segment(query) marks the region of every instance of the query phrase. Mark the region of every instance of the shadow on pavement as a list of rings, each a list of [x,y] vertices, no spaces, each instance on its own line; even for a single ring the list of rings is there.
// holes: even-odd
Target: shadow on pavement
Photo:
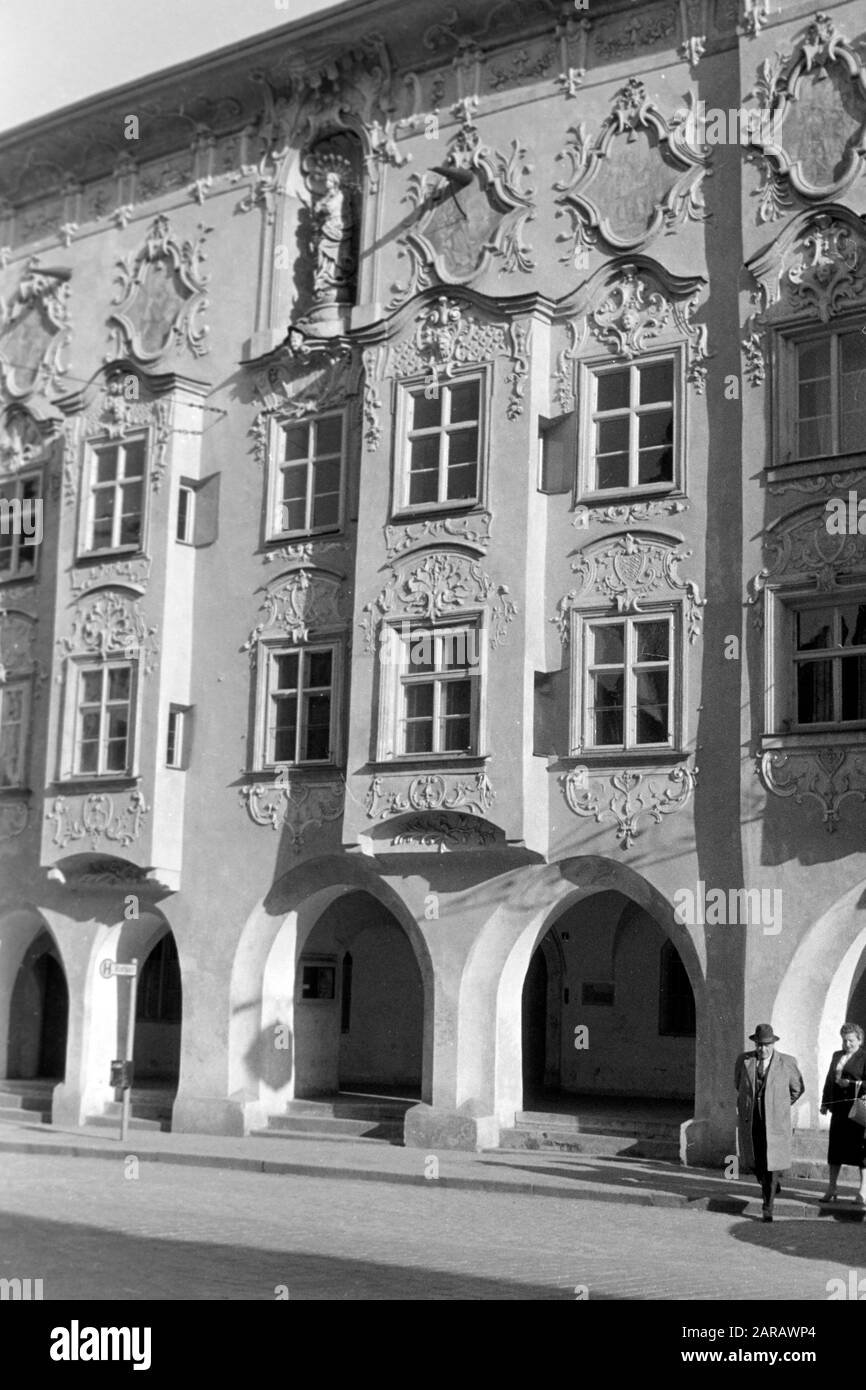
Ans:
[[[756,1221],[747,1221],[732,1227],[730,1233],[737,1240],[745,1244],[801,1259],[833,1262],[840,1264],[840,1278],[850,1269],[863,1271],[866,1266],[866,1252],[860,1220],[843,1220],[775,1222],[771,1225]]]
[[[143,1236],[84,1225],[0,1214],[0,1278],[43,1279],[44,1301],[135,1300],[275,1300],[281,1287],[291,1300],[439,1300],[498,1301],[575,1300],[573,1286],[538,1285],[414,1266],[378,1263],[294,1250],[278,1251],[235,1245]],[[606,1296],[593,1294],[596,1302]]]

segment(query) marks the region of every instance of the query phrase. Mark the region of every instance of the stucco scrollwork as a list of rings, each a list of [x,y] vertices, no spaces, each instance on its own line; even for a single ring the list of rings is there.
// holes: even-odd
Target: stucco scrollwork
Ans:
[[[173,345],[177,349],[187,348],[194,357],[207,353],[206,339],[209,329],[199,321],[208,303],[204,293],[209,277],[202,269],[206,236],[212,229],[199,224],[197,240],[178,242],[167,217],[161,214],[154,219],[139,253],[117,262],[118,293],[113,301],[114,309],[109,319],[111,345],[106,360],[128,355],[144,363],[157,362]]]
[[[476,560],[457,553],[438,552],[425,556],[420,562],[410,562],[395,570],[375,600],[364,605],[362,626],[365,633],[365,647],[368,653],[374,653],[377,626],[382,619],[403,615],[413,620],[429,621],[458,616],[474,606],[488,609],[490,645],[495,648],[504,642],[516,609],[506,585],[497,585]]]
[[[240,796],[254,823],[284,832],[291,848],[297,853],[305,846],[305,832],[342,817],[345,800],[345,787],[342,780],[316,782],[304,780],[287,780],[283,782],[248,786],[241,789]]]
[[[628,360],[645,351],[648,343],[662,334],[672,319],[674,328],[688,341],[687,377],[699,394],[703,393],[707,371],[706,362],[708,358],[706,326],[695,323],[692,317],[700,301],[700,288],[679,296],[667,293],[662,281],[654,281],[648,272],[641,273],[637,264],[622,265],[609,283],[607,295],[597,307],[589,310],[588,321],[591,334],[613,354]]]
[[[482,818],[490,811],[495,800],[495,794],[486,773],[480,771],[472,775],[464,776],[447,773],[424,774],[404,779],[396,783],[379,776],[373,778],[365,798],[365,809],[369,819],[384,819],[412,811],[448,811],[458,808]]]
[[[65,504],[72,505],[77,499],[82,460],[82,445],[83,441],[123,440],[130,434],[144,429],[148,431],[148,470],[153,491],[158,492],[165,475],[168,447],[171,434],[171,405],[169,399],[151,398],[142,392],[142,385],[137,376],[130,372],[113,371],[107,375],[97,395],[83,415],[66,421],[63,428],[64,443],[63,464],[63,495]]]
[[[123,560],[104,562],[86,569],[73,569],[70,573],[70,586],[74,595],[78,597],[92,589],[112,584],[133,587],[143,593],[150,577],[151,561],[149,557],[141,556]]]
[[[758,123],[750,141],[763,172],[758,216],[763,222],[776,219],[792,204],[792,194],[804,201],[815,203],[836,199],[854,183],[866,165],[866,73],[860,53],[837,31],[833,19],[820,11],[806,28],[803,37],[787,57],[777,52],[760,65],[755,91],[766,119]]]
[[[83,797],[56,796],[46,814],[46,820],[54,822],[53,843],[60,849],[66,848],[70,843],[85,839],[89,840],[92,850],[96,851],[102,839],[127,847],[139,838],[143,821],[149,811],[142,791],[134,790],[124,798],[106,793],[93,793]]]
[[[660,824],[663,817],[683,809],[690,800],[698,775],[698,768],[680,765],[669,772],[664,783],[659,783],[660,774],[624,770],[611,773],[594,774],[585,766],[575,767],[560,779],[567,804],[575,815],[592,819],[598,824],[613,822],[616,827],[616,837],[623,849],[629,849],[640,831],[640,821],[647,816],[654,824]]]
[[[565,167],[564,177],[554,185],[560,206],[571,221],[571,231],[560,239],[569,243],[562,259],[577,268],[586,268],[589,250],[600,240],[615,253],[641,250],[663,230],[668,230],[685,219],[702,220],[706,215],[701,185],[708,168],[702,148],[691,141],[690,134],[694,124],[687,109],[668,120],[651,101],[640,78],[633,77],[617,92],[612,110],[593,142],[583,123],[569,130],[569,139],[558,157]]]
[[[764,566],[749,582],[747,603],[755,609],[754,616],[755,626],[763,626],[763,604],[759,602],[766,587],[792,583],[799,585],[808,584],[820,591],[830,592],[838,587],[842,576],[855,571],[866,575],[866,536],[855,533],[836,533],[827,530],[825,507],[812,505],[782,518],[767,529],[763,541]]]
[[[122,656],[129,660],[140,659],[144,675],[151,674],[158,655],[155,627],[148,625],[137,601],[125,597],[118,593],[107,591],[88,604],[80,602],[74,610],[69,634],[57,640],[60,655],[84,654],[103,659],[114,656]],[[62,680],[62,670],[57,676]]]
[[[67,269],[42,267],[37,256],[27,262],[16,290],[6,300],[0,299],[0,381],[9,397],[22,398],[35,392],[46,394],[59,390],[60,379],[68,370],[61,356],[71,340],[71,322],[69,308],[71,272]]]
[[[259,611],[264,615],[252,630],[242,648],[254,654],[257,642],[264,635],[283,636],[294,642],[307,642],[312,632],[324,632],[345,627],[349,620],[351,597],[341,576],[324,571],[301,568],[274,582],[266,591]]]
[[[430,518],[418,522],[402,524],[388,524],[384,527],[388,561],[392,560],[410,551],[439,542],[457,541],[482,553],[486,552],[489,544],[492,519],[490,512],[482,512],[459,516]]]
[[[583,530],[587,529],[591,523],[603,523],[615,525],[627,525],[664,516],[676,515],[689,509],[688,500],[677,498],[663,498],[628,504],[589,506],[581,505],[575,508],[572,523],[573,527]]]
[[[493,843],[497,837],[496,827],[478,818],[460,813],[418,814],[407,820],[394,836],[391,843],[395,846],[414,845],[423,848],[435,848],[439,853],[462,849],[483,848]]]
[[[866,801],[866,753],[855,747],[840,747],[831,746],[765,751],[758,759],[758,771],[766,789],[774,795],[783,798],[793,797],[795,804],[802,805],[807,798],[817,801],[822,810],[822,821],[826,830],[832,834],[839,826],[841,804],[850,797]]]
[[[258,454],[267,449],[267,419],[271,415],[292,419],[334,408],[344,403],[357,389],[357,368],[352,350],[344,341],[307,339],[296,327],[289,331],[286,344],[255,377],[254,390],[263,407],[252,428]]]
[[[802,213],[791,221],[777,240],[766,251],[748,261],[748,267],[758,284],[758,321],[775,312],[808,316],[824,322],[866,300],[866,234],[859,218],[848,209],[837,207],[829,211]]]
[[[641,612],[641,605],[666,591],[685,597],[686,625],[690,644],[697,640],[702,628],[702,610],[707,601],[701,598],[698,585],[693,580],[685,580],[679,575],[678,566],[692,555],[692,551],[675,541],[658,536],[638,536],[628,533],[610,542],[602,539],[587,546],[572,563],[572,568],[579,578],[579,587],[561,599],[555,619],[563,641],[568,641],[571,609],[597,597],[615,604],[619,613]]]

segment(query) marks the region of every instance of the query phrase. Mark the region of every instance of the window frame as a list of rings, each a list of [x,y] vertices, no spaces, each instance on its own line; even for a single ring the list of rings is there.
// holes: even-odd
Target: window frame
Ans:
[[[578,463],[574,491],[573,506],[587,501],[612,502],[619,498],[648,499],[672,495],[686,495],[688,403],[685,375],[685,352],[683,343],[674,343],[629,358],[607,355],[583,359],[578,362]],[[636,483],[618,488],[598,488],[596,478],[595,429],[597,378],[626,368],[630,372],[669,361],[673,366],[673,392],[672,413],[674,425],[672,480],[645,484]],[[636,444],[630,441],[630,478],[633,454],[636,459]],[[629,406],[629,420],[640,414]]]
[[[0,476],[0,494],[10,487],[16,488],[15,497],[21,500],[21,486],[34,480],[36,484],[36,497],[32,500],[41,502],[44,511],[44,468],[32,466],[11,474]],[[39,558],[41,543],[36,543],[34,547],[34,558],[32,568],[25,570],[16,564],[8,570],[0,569],[0,584],[16,582],[25,582],[36,578],[39,571]],[[11,537],[13,555],[16,559],[21,546],[22,534],[10,532],[6,534]]]
[[[490,439],[490,413],[492,406],[492,378],[489,364],[473,364],[438,382],[438,392],[474,381],[479,382],[477,479],[475,499],[459,499],[420,503],[409,502],[410,472],[410,424],[412,417],[412,397],[428,387],[428,378],[421,376],[403,379],[396,383],[394,466],[392,480],[391,513],[393,519],[446,515],[452,513],[462,514],[482,509],[487,503],[488,443]],[[444,431],[440,425],[439,488],[441,492],[443,475],[441,437]]]
[[[437,621],[413,619],[403,615],[383,620],[379,636],[379,715],[376,745],[376,761],[383,763],[451,764],[482,760],[487,756],[487,727],[486,710],[488,683],[488,615],[484,609],[473,609],[448,616],[447,620]],[[413,633],[429,631],[442,637],[462,630],[476,632],[478,670],[472,679],[472,696],[470,718],[472,745],[470,751],[451,751],[407,752],[402,750],[403,701],[404,677],[407,666],[406,658]],[[418,674],[427,674],[435,680],[435,672]]]
[[[58,772],[58,781],[62,783],[97,783],[126,782],[139,777],[139,731],[141,727],[141,709],[143,690],[140,657],[117,655],[101,659],[88,653],[69,656],[65,676],[65,692]],[[124,769],[98,771],[78,771],[79,723],[83,675],[88,670],[128,667],[131,673],[126,765]],[[104,736],[100,730],[100,745]]]
[[[6,785],[0,785],[0,793],[24,790],[29,788],[31,737],[31,723],[33,708],[33,675],[19,675],[14,673],[0,682],[0,733],[2,730],[4,697],[11,689],[20,688],[24,694],[21,724],[21,735],[18,753],[18,779]]]
[[[576,608],[571,611],[570,647],[572,654],[570,689],[570,756],[599,760],[608,759],[665,758],[683,756],[685,752],[686,677],[688,666],[682,600],[642,604],[640,610],[632,613],[620,613],[610,608]],[[591,664],[589,660],[589,630],[596,625],[626,624],[626,651],[631,650],[632,637],[628,636],[634,625],[642,621],[657,621],[666,617],[669,625],[668,689],[669,737],[666,743],[639,744],[629,739],[634,715],[629,706],[628,691],[633,663],[624,662],[625,678],[624,739],[622,745],[593,743]]]
[[[132,556],[146,553],[150,507],[151,454],[152,432],[150,427],[132,429],[116,440],[105,433],[85,440],[84,485],[81,490],[81,500],[78,533],[77,559],[86,560],[114,555]],[[95,548],[90,543],[93,530],[95,496],[98,485],[95,480],[99,452],[107,449],[126,450],[128,446],[140,441],[144,442],[144,456],[141,480],[141,520],[139,541]],[[118,523],[116,508],[116,491],[119,485],[115,482],[115,509],[113,513],[113,529]]]
[[[288,641],[284,638],[274,637],[259,640],[257,663],[257,687],[258,691],[253,771],[275,773],[282,768],[290,768],[300,772],[332,769],[340,765],[342,750],[342,728],[343,640],[336,638],[314,639],[308,643]],[[327,650],[332,654],[331,683],[330,740],[330,755],[328,759],[296,761],[276,760],[269,757],[270,704],[272,689],[272,674],[277,656],[298,654],[301,658],[299,669],[303,670],[305,654],[310,655]],[[296,751],[302,726],[299,722],[296,734]]]
[[[345,406],[300,416],[273,415],[270,420],[268,457],[269,461],[267,488],[267,511],[265,523],[265,539],[269,542],[280,542],[301,537],[340,534],[344,530],[346,510],[348,427],[348,412]],[[284,464],[281,446],[285,429],[307,426],[311,429],[318,421],[338,417],[341,422],[341,446],[339,458],[338,516],[337,522],[317,527],[311,526],[313,502],[312,483],[315,472],[308,452],[307,465],[307,489],[305,507],[305,527],[281,530],[276,524],[280,502],[281,482]]]
[[[795,322],[781,323],[774,328],[772,354],[775,380],[780,388],[774,391],[774,465],[785,468],[819,464],[826,461],[866,454],[866,443],[862,449],[841,449],[841,428],[839,355],[838,340],[841,336],[866,330],[866,314],[862,313],[835,318],[827,323],[812,321],[806,324]],[[797,349],[802,343],[823,341],[829,338],[831,342],[831,423],[833,446],[828,453],[796,455],[799,418],[799,374],[797,366]]]
[[[840,584],[830,591],[816,589],[814,584],[800,584],[765,588],[765,674],[763,747],[804,745],[816,743],[866,741],[866,721],[831,721],[801,725],[797,720],[797,684],[796,679],[795,614],[802,609],[835,607],[855,603],[866,603],[866,579],[860,574],[853,583]]]

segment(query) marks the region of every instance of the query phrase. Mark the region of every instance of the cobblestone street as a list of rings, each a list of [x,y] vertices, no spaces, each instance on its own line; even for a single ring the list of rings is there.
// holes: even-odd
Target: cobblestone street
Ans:
[[[114,1161],[5,1153],[0,1156],[0,1278],[43,1278],[45,1300],[110,1299],[274,1300],[284,1287],[293,1300],[498,1300],[575,1299],[584,1286],[590,1300],[827,1300],[827,1282],[865,1265],[862,1226],[843,1222],[787,1221],[770,1226],[731,1215],[493,1193],[476,1193],[378,1183],[141,1164],[135,1179],[121,1157]]]

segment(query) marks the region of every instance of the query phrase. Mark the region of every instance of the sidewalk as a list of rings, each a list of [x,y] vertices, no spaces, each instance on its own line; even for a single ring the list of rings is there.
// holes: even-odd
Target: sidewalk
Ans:
[[[241,1138],[132,1129],[124,1146],[112,1132],[21,1123],[0,1127],[0,1182],[2,1186],[2,1152],[126,1160],[131,1154],[140,1161],[222,1168],[276,1175],[298,1175],[347,1180],[437,1186],[455,1190],[542,1196],[646,1206],[660,1206],[761,1217],[761,1204],[755,1180],[730,1181],[717,1170],[686,1168],[665,1161],[502,1150],[474,1153],[446,1151],[428,1153],[375,1141],[298,1136]],[[776,1203],[776,1219],[828,1218],[863,1221],[863,1210],[853,1208],[853,1187],[831,1208],[817,1205],[825,1184],[793,1177]]]

